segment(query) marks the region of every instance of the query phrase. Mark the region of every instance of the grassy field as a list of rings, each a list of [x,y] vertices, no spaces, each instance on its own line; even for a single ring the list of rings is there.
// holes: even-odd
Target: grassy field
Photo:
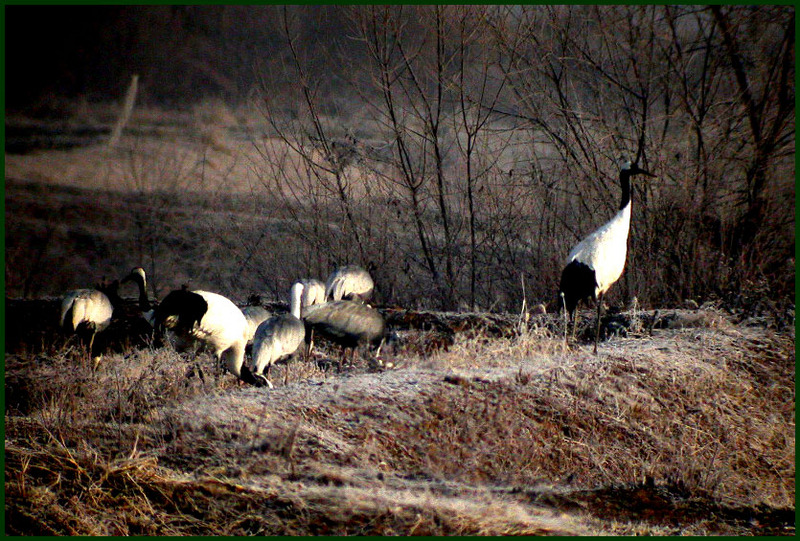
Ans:
[[[731,302],[715,301],[690,308],[628,306],[614,316],[625,331],[601,343],[598,356],[591,355],[592,311],[586,309],[578,344],[565,349],[559,315],[477,314],[417,311],[408,286],[387,269],[376,271],[379,293],[395,302],[380,305],[401,340],[383,352],[382,365],[362,360],[341,372],[321,370],[337,353],[321,347],[316,361],[289,364],[289,384],[271,389],[242,387],[229,375],[216,373],[208,354],[189,355],[132,338],[130,314],[109,332],[107,353],[96,373],[76,343],[56,330],[58,296],[66,290],[125,275],[133,265],[146,264],[157,299],[184,283],[224,293],[241,305],[253,292],[280,308],[291,281],[303,274],[325,276],[334,256],[268,240],[297,232],[293,210],[269,200],[252,169],[254,145],[238,129],[214,130],[229,115],[251,133],[259,129],[220,107],[197,110],[169,123],[154,114],[111,151],[102,145],[109,120],[94,112],[95,131],[59,129],[65,139],[44,149],[25,132],[6,159],[5,529],[8,534],[78,535],[397,534],[512,534],[795,535],[795,308],[752,289]],[[506,304],[517,307],[523,291],[516,289]],[[133,287],[121,291],[130,300],[137,294]],[[550,299],[526,298],[529,305]]]
[[[707,307],[697,310],[626,313],[627,336],[610,338],[594,357],[588,344],[564,349],[557,316],[537,315],[521,330],[510,316],[501,324],[464,325],[463,315],[437,315],[453,332],[443,348],[435,332],[399,324],[426,314],[386,315],[400,331],[400,343],[384,352],[381,366],[361,361],[340,373],[320,371],[317,363],[298,362],[277,369],[276,382],[289,370],[289,384],[270,390],[238,386],[232,376],[215,374],[210,356],[179,354],[169,348],[137,347],[106,355],[97,373],[74,343],[54,342],[37,354],[6,354],[5,479],[7,533],[88,535],[265,534],[656,534],[794,535],[794,335]],[[322,350],[318,362],[336,355],[332,350]]]

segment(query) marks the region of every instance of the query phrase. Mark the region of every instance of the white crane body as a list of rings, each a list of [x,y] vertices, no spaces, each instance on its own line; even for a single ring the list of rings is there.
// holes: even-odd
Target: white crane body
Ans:
[[[72,331],[77,331],[81,324],[93,326],[95,332],[100,332],[106,329],[111,322],[111,315],[114,311],[111,301],[106,294],[95,289],[76,289],[66,294],[61,304],[61,327],[69,323]],[[72,312],[69,322],[65,321],[69,314],[71,308]]]
[[[61,314],[61,326],[70,325],[70,330],[74,332],[82,325],[92,327],[95,333],[103,331],[109,326],[113,312],[113,306],[107,295],[97,289],[81,289],[68,292],[62,301]]]
[[[62,328],[79,336],[85,343],[90,355],[94,360],[92,367],[96,369],[102,356],[101,348],[95,348],[95,337],[110,326],[115,304],[119,299],[116,293],[118,282],[113,282],[111,286],[107,284],[103,285],[104,291],[97,289],[78,289],[67,292],[62,301],[59,323]]]
[[[155,322],[173,331],[181,337],[188,337],[204,342],[212,351],[222,365],[235,376],[241,378],[245,351],[247,322],[241,310],[229,299],[216,293],[200,290],[191,291],[177,290],[166,296],[156,311]]]
[[[607,291],[609,287],[619,279],[624,270],[627,253],[627,240],[630,226],[631,206],[629,203],[608,222],[589,235],[573,248],[567,259],[567,264],[576,261],[583,263],[595,272],[595,287],[594,298]]]
[[[326,302],[326,285],[319,280],[313,278],[300,280],[299,282],[303,287],[300,304],[302,308],[316,304],[320,304]]]
[[[640,174],[654,176],[630,161],[623,161],[620,170],[620,184],[623,191],[619,210],[610,220],[583,239],[570,251],[565,268],[563,269],[559,288],[560,304],[573,319],[573,336],[577,323],[575,311],[579,302],[589,297],[597,301],[597,324],[595,338],[594,352],[597,353],[597,343],[599,339],[600,317],[603,295],[620,277],[624,271],[627,254],[627,243],[631,219],[631,195],[630,176]]]

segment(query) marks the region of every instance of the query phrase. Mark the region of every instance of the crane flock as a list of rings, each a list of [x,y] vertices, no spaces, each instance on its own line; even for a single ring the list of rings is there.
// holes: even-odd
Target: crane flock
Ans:
[[[159,303],[150,302],[147,292],[147,277],[143,267],[135,267],[122,280],[89,289],[71,290],[63,297],[59,323],[68,333],[77,334],[87,347],[97,367],[102,349],[96,347],[96,337],[110,326],[115,308],[120,302],[117,290],[120,284],[132,282],[138,287],[138,307],[143,326],[159,335],[170,331],[180,343],[200,342],[213,352],[221,369],[226,370],[244,382],[259,386],[273,387],[269,378],[271,366],[280,362],[288,362],[299,355],[310,358],[314,334],[320,335],[341,347],[343,359],[350,348],[352,358],[361,344],[373,349],[376,359],[389,334],[386,322],[380,312],[367,304],[374,294],[375,284],[369,271],[356,265],[345,265],[335,269],[324,282],[311,278],[298,279],[290,288],[289,312],[273,314],[257,304],[240,308],[225,296],[205,290],[190,290],[186,286],[172,291]],[[637,175],[654,176],[634,162],[623,160],[620,164],[619,178],[622,194],[618,212],[607,222],[584,238],[570,251],[561,275],[558,291],[558,309],[564,309],[564,337],[566,342],[571,317],[574,338],[579,303],[591,298],[598,306],[593,353],[597,353],[603,296],[624,272],[631,215],[631,177]],[[251,361],[245,364],[246,347],[252,343]],[[288,369],[283,380],[287,385]]]

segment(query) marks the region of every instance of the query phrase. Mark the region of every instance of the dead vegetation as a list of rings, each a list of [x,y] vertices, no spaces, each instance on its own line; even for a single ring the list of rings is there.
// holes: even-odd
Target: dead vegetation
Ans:
[[[722,312],[686,312],[685,326],[676,310],[671,327],[609,339],[595,358],[585,346],[566,350],[559,335],[545,326],[546,315],[527,332],[498,336],[491,332],[456,330],[447,349],[419,347],[429,329],[408,327],[403,341],[385,355],[395,368],[385,371],[361,364],[344,372],[324,374],[312,364],[292,363],[290,385],[269,390],[237,386],[230,376],[214,375],[209,357],[180,355],[169,349],[142,349],[109,354],[95,374],[72,353],[6,356],[6,532],[10,534],[117,535],[367,534],[371,535],[642,534],[730,534],[789,535],[794,533],[794,335],[754,325],[735,325]],[[404,313],[405,319],[462,325],[462,318]],[[195,376],[198,363],[206,370],[205,380]]]
[[[142,72],[142,96],[113,152],[106,145],[120,110],[119,75],[103,76],[97,100],[46,94],[16,113],[9,108],[6,124],[6,294],[25,299],[6,299],[5,444],[6,534],[102,535],[267,534],[794,534],[794,11],[786,6],[659,6],[406,7],[195,10],[189,9],[135,10],[141,18],[119,17],[127,32],[104,32],[116,42],[135,27],[162,59],[165,28],[193,66]],[[291,384],[271,390],[240,387],[214,370],[209,359],[160,347],[125,311],[104,335],[107,355],[96,373],[82,351],[56,330],[57,294],[144,265],[156,300],[184,284],[220,292],[240,302],[253,293],[275,302],[301,276],[323,276],[341,262],[375,263],[379,302],[400,343],[386,350],[383,366],[363,362],[340,373],[324,372],[332,355],[288,366]],[[636,187],[628,265],[610,300],[632,305],[611,308],[602,322],[603,348],[597,357],[562,343],[563,321],[549,313],[525,313],[525,306],[551,302],[568,247],[613,214],[618,194],[612,177],[619,152],[635,153],[658,174],[658,182]],[[242,63],[261,81],[230,100],[196,94],[214,73],[218,83],[240,79],[222,63],[256,54],[260,64]],[[580,321],[578,342],[592,339],[592,316]],[[112,61],[129,81],[130,59],[115,56]],[[182,86],[193,92],[171,98],[167,91]],[[641,22],[620,35],[618,21]],[[471,313],[420,311],[439,308]]]

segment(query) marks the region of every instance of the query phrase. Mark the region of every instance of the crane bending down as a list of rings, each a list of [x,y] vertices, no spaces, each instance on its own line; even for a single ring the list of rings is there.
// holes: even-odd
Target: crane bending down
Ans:
[[[304,341],[306,334],[305,326],[301,319],[301,307],[303,295],[305,288],[302,282],[296,282],[290,289],[290,312],[274,316],[262,322],[257,328],[253,339],[252,366],[250,370],[256,381],[257,386],[267,385],[271,388],[272,384],[269,378],[270,369],[275,363],[293,357]],[[288,381],[288,365],[284,377],[284,386]]]
[[[155,310],[154,322],[157,329],[166,328],[176,333],[180,338],[198,340],[208,345],[221,365],[234,375],[248,383],[254,383],[251,372],[243,364],[247,339],[246,332],[247,322],[241,310],[230,299],[218,294],[200,290],[190,291],[185,289],[171,291]]]
[[[80,289],[69,291],[62,299],[60,318],[60,326],[69,332],[73,332],[87,344],[89,353],[93,360],[92,368],[96,369],[102,356],[100,352],[94,347],[96,335],[104,331],[110,325],[115,305],[118,301],[117,290],[119,283],[115,281],[109,285],[105,284],[98,286],[94,289]]]
[[[326,299],[332,301],[338,301],[343,299],[350,300],[358,300],[365,302],[370,299],[374,291],[374,282],[369,272],[363,268],[355,265],[348,265],[338,268],[330,274],[327,280],[325,288]]]
[[[305,340],[309,340],[311,330],[318,332],[344,349],[352,348],[354,354],[359,344],[364,343],[377,347],[376,358],[379,354],[382,344],[388,336],[388,331],[384,318],[376,309],[357,301],[340,300],[307,307],[303,314],[303,319],[307,329]],[[338,367],[341,369],[341,359]]]
[[[567,259],[567,264],[562,273],[559,289],[560,302],[573,321],[572,333],[574,337],[577,323],[575,312],[579,302],[590,297],[597,303],[597,321],[594,346],[594,354],[596,354],[599,335],[602,300],[605,293],[619,278],[624,270],[627,252],[627,241],[630,227],[631,211],[631,189],[630,178],[634,175],[655,176],[630,161],[622,161],[620,171],[620,182],[622,190],[622,196],[619,210],[613,218],[585,238],[571,250]]]

